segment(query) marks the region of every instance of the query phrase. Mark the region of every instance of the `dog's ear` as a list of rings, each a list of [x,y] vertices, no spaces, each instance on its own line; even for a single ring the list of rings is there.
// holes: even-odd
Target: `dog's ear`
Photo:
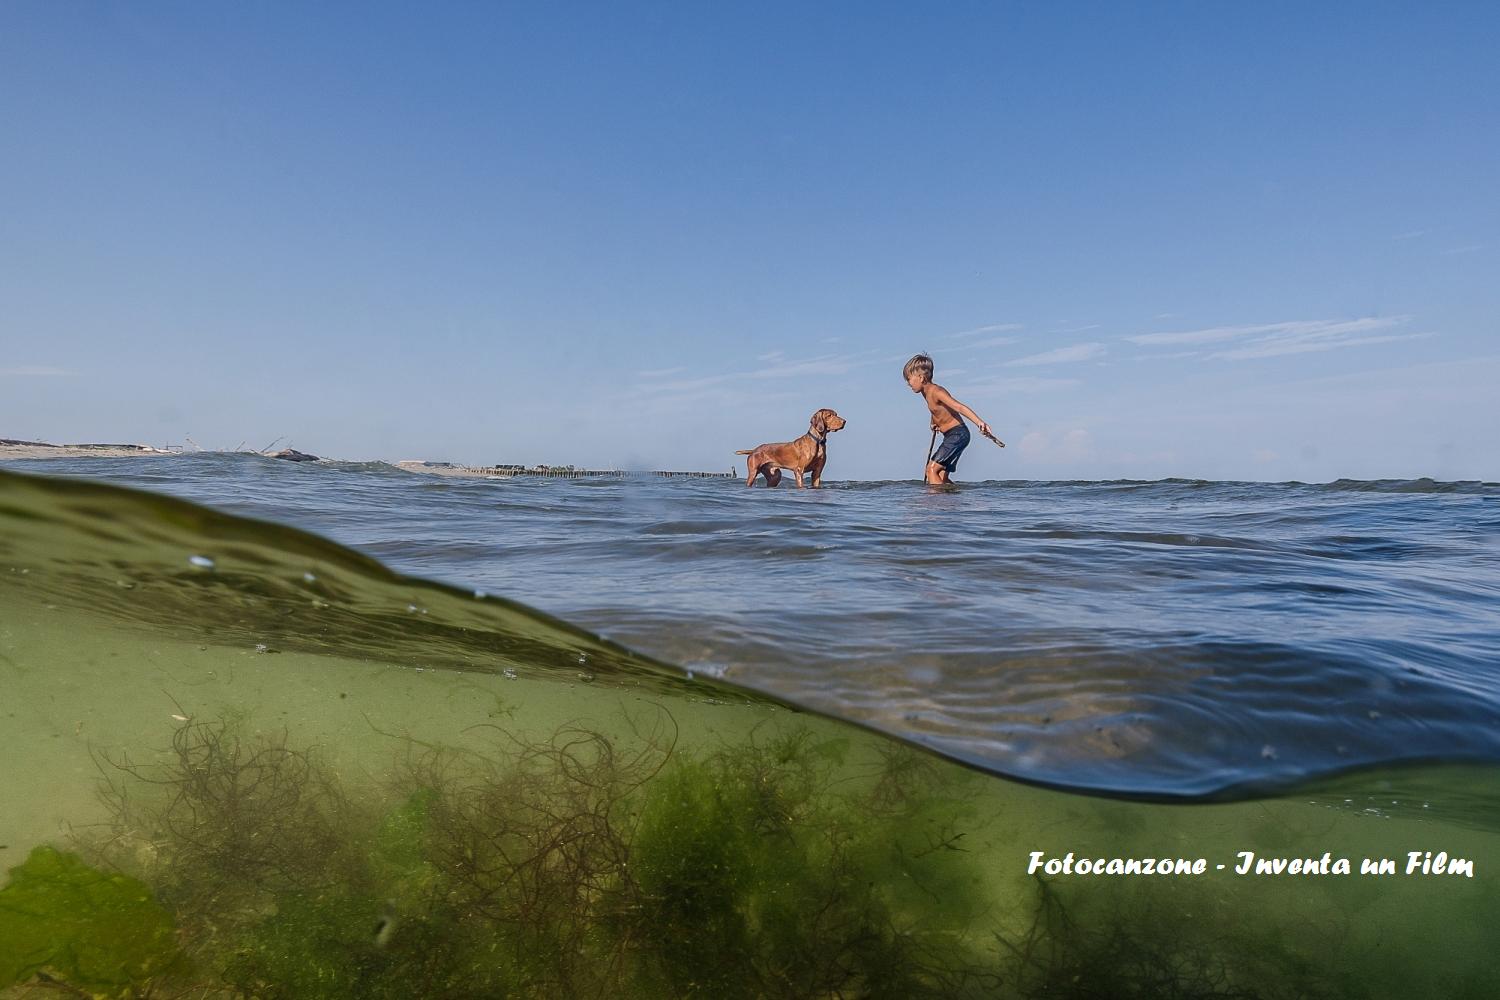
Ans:
[[[829,411],[825,409],[820,409],[813,414],[810,421],[810,425],[815,432],[819,434],[826,434],[827,424],[827,418],[826,416]]]

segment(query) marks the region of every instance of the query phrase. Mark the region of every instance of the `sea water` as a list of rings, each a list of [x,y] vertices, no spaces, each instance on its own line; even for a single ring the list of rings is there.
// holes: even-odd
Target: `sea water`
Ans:
[[[0,476],[0,860],[0,982],[17,995],[60,987],[105,995],[404,996],[1492,996],[1500,983],[1486,945],[1499,911],[1496,640],[1500,635],[1500,487],[1483,484],[980,483],[937,492],[912,484],[835,484],[821,492],[757,491],[726,481],[441,480],[377,465],[291,465],[238,455],[13,463]]]

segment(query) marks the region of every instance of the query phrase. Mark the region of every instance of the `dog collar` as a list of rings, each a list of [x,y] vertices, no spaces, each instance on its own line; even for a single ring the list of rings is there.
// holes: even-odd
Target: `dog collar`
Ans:
[[[821,444],[826,442],[826,434],[821,437],[811,430],[808,431],[808,436],[812,437],[816,442]]]

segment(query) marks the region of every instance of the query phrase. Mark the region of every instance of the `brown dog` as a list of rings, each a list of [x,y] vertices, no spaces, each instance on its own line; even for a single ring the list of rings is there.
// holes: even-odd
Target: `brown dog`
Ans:
[[[779,486],[783,469],[793,474],[798,488],[804,488],[803,477],[809,471],[812,475],[812,488],[820,488],[821,474],[826,461],[826,434],[845,428],[847,422],[833,410],[824,408],[811,415],[809,432],[791,442],[762,444],[751,450],[739,450],[736,454],[747,455],[747,487],[752,487],[758,475],[763,475],[769,488]]]

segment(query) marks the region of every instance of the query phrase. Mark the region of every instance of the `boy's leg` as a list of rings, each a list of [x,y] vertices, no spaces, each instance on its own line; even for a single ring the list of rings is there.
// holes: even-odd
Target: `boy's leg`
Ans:
[[[931,457],[929,462],[927,483],[932,484],[945,484],[949,482],[952,469],[956,466],[958,456],[967,442],[961,438],[957,438],[951,430],[945,434],[943,443]]]
[[[966,426],[960,425],[945,433],[943,443],[933,455],[931,466],[935,471],[935,478],[930,481],[940,484],[947,484],[951,482],[951,474],[956,468],[959,458],[970,442],[970,438]]]

